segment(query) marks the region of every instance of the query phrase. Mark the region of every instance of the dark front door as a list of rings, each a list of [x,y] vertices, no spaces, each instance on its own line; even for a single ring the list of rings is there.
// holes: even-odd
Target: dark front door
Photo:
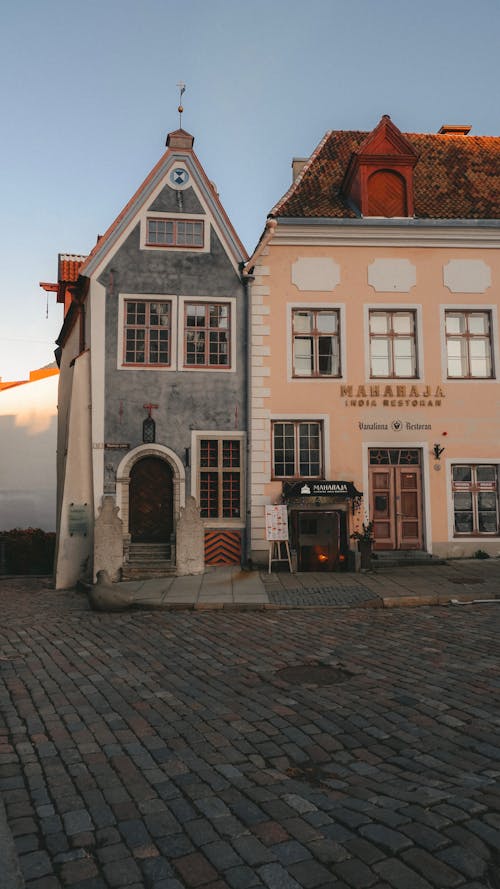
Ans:
[[[169,542],[173,527],[173,485],[171,468],[165,461],[155,457],[145,457],[134,464],[130,476],[129,505],[129,523],[132,542],[151,543],[158,543]]]
[[[341,557],[341,513],[334,511],[322,512],[310,511],[301,511],[296,514],[296,528],[295,532],[297,549],[299,571],[332,571],[344,566]]]
[[[370,452],[370,516],[374,523],[375,549],[397,550],[414,549],[422,549],[423,543],[422,516],[422,492],[420,458],[420,451],[416,449],[378,449]]]

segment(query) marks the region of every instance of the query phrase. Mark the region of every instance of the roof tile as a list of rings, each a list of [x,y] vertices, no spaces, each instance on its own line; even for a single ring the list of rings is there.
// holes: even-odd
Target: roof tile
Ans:
[[[500,137],[460,135],[422,134],[404,133],[419,155],[414,171],[414,193],[415,217],[423,219],[500,219]],[[293,185],[273,209],[270,215],[283,217],[356,218],[358,214],[345,201],[341,191],[345,173],[353,153],[358,152],[369,133],[357,131],[331,131],[322,141]]]

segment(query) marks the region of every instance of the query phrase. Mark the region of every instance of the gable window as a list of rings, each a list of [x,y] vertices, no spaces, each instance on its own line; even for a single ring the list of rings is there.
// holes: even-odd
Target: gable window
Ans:
[[[481,464],[465,464],[452,466],[452,485],[454,516],[454,536],[466,535],[470,536],[499,535],[498,484],[498,469],[497,465]]]
[[[182,219],[173,219],[151,217],[147,219],[147,237],[146,242],[147,246],[202,247],[204,238],[204,225],[203,221],[188,220]]]
[[[446,350],[447,358],[447,375],[449,379],[472,379],[491,378],[493,374],[491,336],[491,320],[490,313],[486,311],[454,311],[445,311]]]
[[[199,475],[198,482],[200,509],[201,518],[217,519],[230,518],[235,519],[241,517],[242,509],[242,487],[243,483],[242,462],[242,440],[238,438],[201,438],[199,444]]]
[[[323,474],[322,435],[322,424],[317,421],[300,421],[275,421],[272,425],[273,463],[273,478],[321,478]]]
[[[293,342],[293,377],[340,377],[339,311],[330,309],[295,309],[292,316]]]
[[[170,303],[136,300],[125,300],[124,363],[130,365],[137,365],[166,366],[170,364],[170,353],[171,307]]]
[[[187,303],[185,307],[184,332],[184,366],[223,368],[230,368],[230,329],[231,313],[229,303]]]
[[[415,320],[415,313],[411,311],[382,311],[374,310],[369,312],[370,368],[370,377],[375,378],[415,378],[417,374],[417,358]]]

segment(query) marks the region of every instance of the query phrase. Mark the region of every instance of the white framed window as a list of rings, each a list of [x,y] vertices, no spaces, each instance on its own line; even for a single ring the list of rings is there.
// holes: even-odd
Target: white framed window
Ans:
[[[123,363],[127,365],[152,366],[164,365],[169,366],[171,362],[171,320],[172,314],[170,302],[155,301],[134,299],[125,300],[124,351]]]
[[[365,305],[365,357],[366,376],[368,380],[387,380],[424,379],[424,370],[423,340],[421,320],[421,305],[406,305],[399,303],[391,305]]]
[[[488,379],[493,377],[491,312],[481,310],[464,310],[450,309],[445,311],[445,335],[446,341],[447,375],[448,379]]]
[[[451,480],[453,511],[453,537],[494,537],[499,535],[499,517],[498,486],[499,466],[495,463],[474,463],[465,462],[451,464]]]
[[[388,379],[417,378],[417,352],[415,311],[411,310],[391,309],[371,309],[369,313],[370,379]]]
[[[140,232],[140,245],[142,250],[185,252],[190,251],[201,253],[210,251],[210,222],[204,214],[175,213],[152,211],[146,211],[141,215]]]
[[[204,221],[191,219],[156,217],[148,216],[146,224],[146,246],[181,247],[203,247],[204,241]]]
[[[306,378],[324,377],[331,378],[341,378],[340,341],[340,309],[300,307],[292,309],[292,363],[293,377]]]
[[[200,514],[206,525],[233,525],[239,527],[244,526],[245,514],[245,434],[240,432],[210,431],[197,431],[192,433],[192,492],[199,504]]]
[[[119,293],[117,351],[117,367],[121,369],[154,369],[160,371],[171,371],[176,369],[177,351],[177,302],[175,297],[156,294],[127,294]]]
[[[193,371],[234,372],[236,367],[236,302],[235,298],[203,297],[192,297],[184,296],[179,298],[178,342],[179,346],[179,369]]]
[[[271,420],[272,452],[272,477],[276,479],[283,478],[324,478],[324,447],[323,424],[321,420],[298,419],[276,420]]]
[[[319,382],[335,379],[345,379],[346,366],[345,305],[338,303],[314,303],[310,305],[302,301],[287,304],[287,376],[289,381],[299,383],[313,379]]]

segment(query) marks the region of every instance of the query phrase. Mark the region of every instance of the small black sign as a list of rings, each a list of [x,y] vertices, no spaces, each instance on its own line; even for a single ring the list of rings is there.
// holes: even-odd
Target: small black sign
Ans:
[[[352,482],[340,480],[305,480],[292,483],[283,482],[283,493],[286,498],[309,496],[317,497],[320,496],[326,496],[344,499],[352,499],[359,498],[363,495],[357,490]]]

